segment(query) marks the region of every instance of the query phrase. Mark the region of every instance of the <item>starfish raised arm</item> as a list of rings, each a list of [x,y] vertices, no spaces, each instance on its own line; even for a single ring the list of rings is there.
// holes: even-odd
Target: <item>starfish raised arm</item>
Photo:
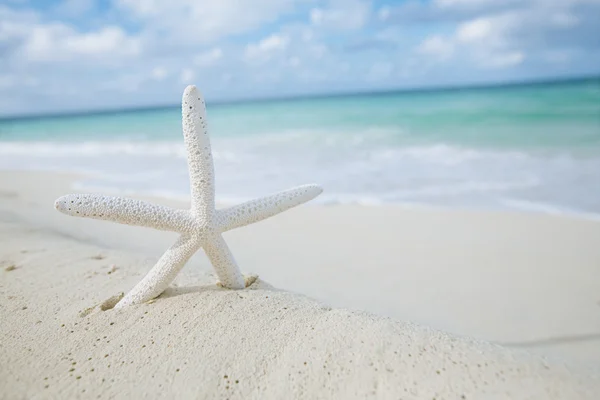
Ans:
[[[201,217],[211,216],[215,206],[214,169],[210,142],[207,130],[206,111],[203,98],[195,86],[188,86],[184,92],[182,104],[182,120],[184,139],[186,147],[191,190],[191,210],[194,215]]]
[[[263,220],[313,199],[322,192],[322,188],[317,185],[303,185],[261,198],[242,203],[241,204],[217,211],[217,221],[220,231],[223,232]]]
[[[200,243],[188,234],[182,234],[174,245],[168,249],[143,279],[122,299],[117,304],[115,308],[121,308],[129,305],[142,303],[152,299],[160,295],[169,285],[175,278],[179,272],[192,255],[199,249]]]
[[[123,224],[147,227],[161,230],[181,232],[190,230],[193,224],[189,211],[176,209],[139,200],[121,197],[99,195],[95,194],[70,194],[58,198],[55,202],[55,208],[62,213],[72,216],[112,221]]]

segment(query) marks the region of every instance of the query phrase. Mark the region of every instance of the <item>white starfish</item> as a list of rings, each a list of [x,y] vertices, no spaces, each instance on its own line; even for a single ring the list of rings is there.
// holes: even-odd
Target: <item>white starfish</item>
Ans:
[[[210,144],[206,122],[206,111],[203,98],[195,86],[189,86],[184,90],[182,106],[183,131],[191,185],[191,210],[175,209],[135,199],[91,194],[72,194],[60,197],[55,203],[55,209],[67,215],[107,220],[124,224],[140,226],[182,233],[180,237],[172,247],[168,249],[146,276],[117,304],[115,308],[142,303],[158,296],[165,290],[192,255],[200,248],[204,249],[214,268],[222,286],[232,289],[241,289],[245,287],[245,281],[221,233],[262,220],[310,200],[321,193],[322,189],[316,185],[305,185],[221,210],[215,209],[214,170]]]

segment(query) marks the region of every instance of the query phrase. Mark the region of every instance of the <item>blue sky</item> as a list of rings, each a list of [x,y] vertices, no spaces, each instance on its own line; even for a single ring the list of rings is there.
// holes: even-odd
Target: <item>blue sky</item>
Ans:
[[[177,103],[186,84],[195,83],[209,100],[298,95],[317,93],[471,84],[600,74],[600,0],[303,0],[3,0],[0,4],[0,115],[127,107]]]

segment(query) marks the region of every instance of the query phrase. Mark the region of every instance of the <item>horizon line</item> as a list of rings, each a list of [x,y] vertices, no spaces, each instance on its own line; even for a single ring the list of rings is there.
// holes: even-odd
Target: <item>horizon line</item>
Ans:
[[[207,102],[207,105],[218,106],[224,106],[249,103],[290,102],[300,100],[366,96],[371,95],[390,95],[406,93],[424,93],[447,92],[466,90],[498,89],[507,87],[530,86],[571,83],[600,79],[600,74],[593,75],[519,80],[512,80],[503,82],[483,83],[469,83],[462,85],[446,85],[402,88],[397,88],[378,90],[338,91],[326,93],[301,94],[295,95],[239,98],[229,100],[219,100]],[[45,119],[64,118],[82,116],[94,116],[108,114],[116,114],[163,110],[180,107],[179,103],[174,104],[162,104],[134,107],[96,109],[32,114],[0,115],[0,122],[15,121],[31,119]]]

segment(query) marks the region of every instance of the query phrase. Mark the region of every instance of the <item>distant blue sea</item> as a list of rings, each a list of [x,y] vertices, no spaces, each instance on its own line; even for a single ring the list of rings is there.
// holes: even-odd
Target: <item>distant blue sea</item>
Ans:
[[[600,216],[600,78],[576,81],[480,88],[399,92],[208,105],[208,116],[215,159],[218,201],[239,201],[305,183],[319,182],[326,190],[316,201],[330,204],[344,203],[375,204],[396,203],[486,209],[506,209]],[[92,189],[181,197],[189,196],[187,171],[181,131],[180,105],[171,108],[37,118],[0,120],[0,168],[69,171],[85,172],[88,178],[78,182],[78,190]]]

